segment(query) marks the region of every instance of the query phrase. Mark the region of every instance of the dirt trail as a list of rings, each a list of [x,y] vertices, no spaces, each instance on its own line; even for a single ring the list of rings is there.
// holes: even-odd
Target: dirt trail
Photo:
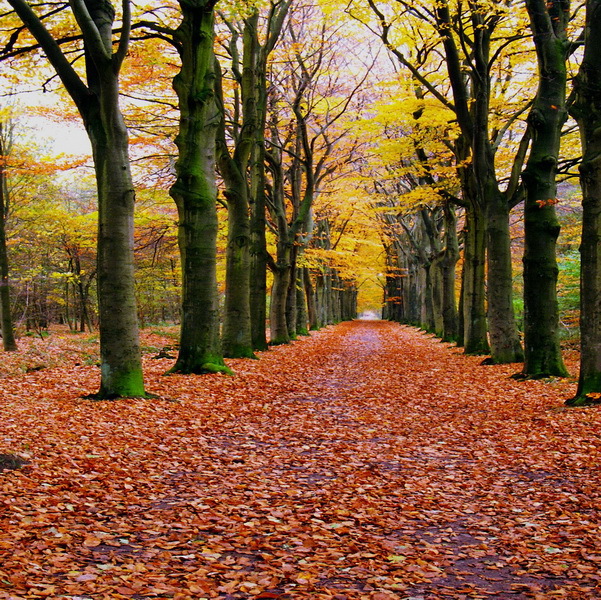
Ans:
[[[601,543],[599,506],[601,433],[599,409],[563,410],[562,403],[574,390],[573,382],[516,382],[507,378],[518,366],[481,366],[479,360],[418,331],[391,323],[365,321],[343,324],[262,354],[259,361],[230,361],[237,376],[161,377],[170,362],[147,359],[147,387],[162,399],[93,403],[78,398],[93,385],[91,368],[72,370],[69,377],[58,369],[6,380],[0,400],[0,425],[13,448],[27,448],[31,463],[24,470],[0,473],[0,598],[127,599],[368,599],[375,600],[600,598]]]

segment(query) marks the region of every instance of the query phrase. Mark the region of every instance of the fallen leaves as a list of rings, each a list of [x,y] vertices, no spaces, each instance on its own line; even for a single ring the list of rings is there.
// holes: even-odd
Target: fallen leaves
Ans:
[[[593,408],[556,411],[573,392],[574,382],[513,381],[508,378],[517,366],[479,366],[480,361],[415,330],[388,323],[357,322],[326,329],[298,342],[262,353],[260,361],[229,361],[237,375],[163,376],[170,359],[146,360],[147,388],[160,399],[94,403],[79,397],[97,386],[95,367],[65,365],[4,379],[0,407],[4,446],[1,451],[27,455],[30,465],[0,473],[0,599],[58,598],[71,600],[167,598],[175,599],[390,600],[401,598],[599,598],[601,550],[599,517],[601,418]],[[155,338],[145,345],[162,346]]]

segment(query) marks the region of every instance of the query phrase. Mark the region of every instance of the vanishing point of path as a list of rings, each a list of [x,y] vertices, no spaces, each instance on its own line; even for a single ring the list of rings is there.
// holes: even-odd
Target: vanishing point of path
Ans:
[[[236,376],[161,377],[173,361],[146,358],[147,386],[159,399],[93,403],[80,397],[95,387],[94,367],[57,368],[3,380],[0,395],[0,423],[4,446],[26,451],[31,463],[21,470],[0,472],[0,599],[54,598],[67,600],[160,599],[403,600],[458,599],[601,599],[600,408],[563,409],[563,402],[574,390],[573,381],[517,382],[508,378],[519,366],[480,366],[481,361],[418,331],[391,323],[359,321],[325,329],[290,345],[264,352],[258,361],[230,361]]]

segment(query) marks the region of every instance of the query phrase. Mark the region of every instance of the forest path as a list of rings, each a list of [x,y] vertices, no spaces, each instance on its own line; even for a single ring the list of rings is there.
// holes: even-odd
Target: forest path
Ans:
[[[71,600],[173,598],[177,600],[224,599],[357,599],[388,600],[556,598],[589,599],[601,597],[600,578],[601,417],[597,408],[563,410],[562,402],[574,391],[574,382],[517,382],[507,378],[518,366],[480,366],[481,358],[464,356],[460,350],[413,329],[386,322],[358,321],[324,329],[298,341],[263,353],[259,361],[230,361],[236,376],[162,376],[170,361],[146,359],[147,387],[162,399],[94,403],[79,398],[94,385],[92,368],[55,369],[4,380],[0,403],[0,426],[12,448],[27,448],[32,463],[21,471],[0,473],[0,599],[51,597]]]

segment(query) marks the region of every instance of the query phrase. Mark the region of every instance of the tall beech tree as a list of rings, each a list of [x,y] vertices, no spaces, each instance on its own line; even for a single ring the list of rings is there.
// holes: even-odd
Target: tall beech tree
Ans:
[[[96,396],[100,398],[145,396],[141,361],[136,303],[134,289],[133,234],[134,193],[128,153],[128,135],[119,106],[119,74],[128,50],[131,18],[129,0],[124,0],[122,7],[122,23],[118,40],[114,45],[113,29],[116,13],[112,4],[106,0],[72,0],[70,6],[83,41],[85,62],[86,82],[82,80],[73,66],[71,57],[65,55],[41,18],[25,0],[7,0],[42,49],[77,107],[91,142],[95,167],[98,196],[98,287],[101,372],[100,389]]]
[[[250,289],[251,335],[253,348],[257,350],[265,350],[267,346],[266,326],[267,314],[267,267],[269,260],[266,236],[267,227],[266,212],[266,154],[265,135],[267,119],[268,95],[268,68],[269,58],[279,40],[285,20],[293,0],[271,0],[265,20],[259,20],[259,24],[263,23],[262,32],[258,27],[254,29],[249,27],[246,33],[255,37],[252,44],[253,52],[251,64],[255,74],[255,103],[256,119],[255,140],[250,159],[250,229],[251,233],[250,244],[250,268],[251,278]]]
[[[581,311],[580,320],[581,340],[580,371],[577,392],[567,403],[576,406],[599,401],[601,394],[601,183],[601,81],[601,0],[587,0],[584,45],[584,56],[574,84],[574,99],[570,112],[579,125],[583,154],[579,169],[583,197],[582,232],[580,248],[581,258],[581,297],[580,301]]]
[[[255,60],[257,36],[256,32],[259,14],[256,8],[251,15],[245,19],[243,29],[242,66],[239,59],[238,44],[239,32],[233,24],[226,21],[230,32],[228,48],[232,63],[231,70],[240,91],[234,95],[233,123],[227,128],[221,68],[217,63],[216,92],[221,115],[220,124],[217,131],[217,164],[224,183],[224,191],[228,212],[228,228],[226,252],[226,274],[222,342],[224,356],[235,358],[254,357],[251,332],[250,295],[250,218],[248,166],[256,135],[257,123],[256,100],[256,74],[253,64]],[[231,151],[228,145],[228,136],[231,141]],[[235,118],[241,112],[240,119]]]
[[[179,222],[178,240],[182,262],[182,317],[179,355],[170,372],[186,373],[227,372],[221,349],[219,326],[219,309],[216,274],[216,243],[218,226],[216,204],[217,195],[215,165],[215,140],[220,118],[215,96],[214,13],[216,0],[179,0],[182,19],[172,36],[181,60],[180,71],[173,80],[173,86],[178,96],[180,113],[179,131],[175,141],[179,154],[175,166],[177,179],[169,191],[178,208]]]
[[[538,91],[528,119],[532,140],[527,164],[522,176],[526,190],[524,211],[525,217],[524,282],[524,333],[525,359],[521,377],[568,376],[562,359],[559,337],[559,321],[557,291],[558,268],[556,258],[556,242],[560,228],[555,208],[557,192],[556,179],[562,127],[567,117],[566,100],[567,71],[566,60],[572,46],[566,34],[570,13],[570,0],[526,0],[538,62]]]

